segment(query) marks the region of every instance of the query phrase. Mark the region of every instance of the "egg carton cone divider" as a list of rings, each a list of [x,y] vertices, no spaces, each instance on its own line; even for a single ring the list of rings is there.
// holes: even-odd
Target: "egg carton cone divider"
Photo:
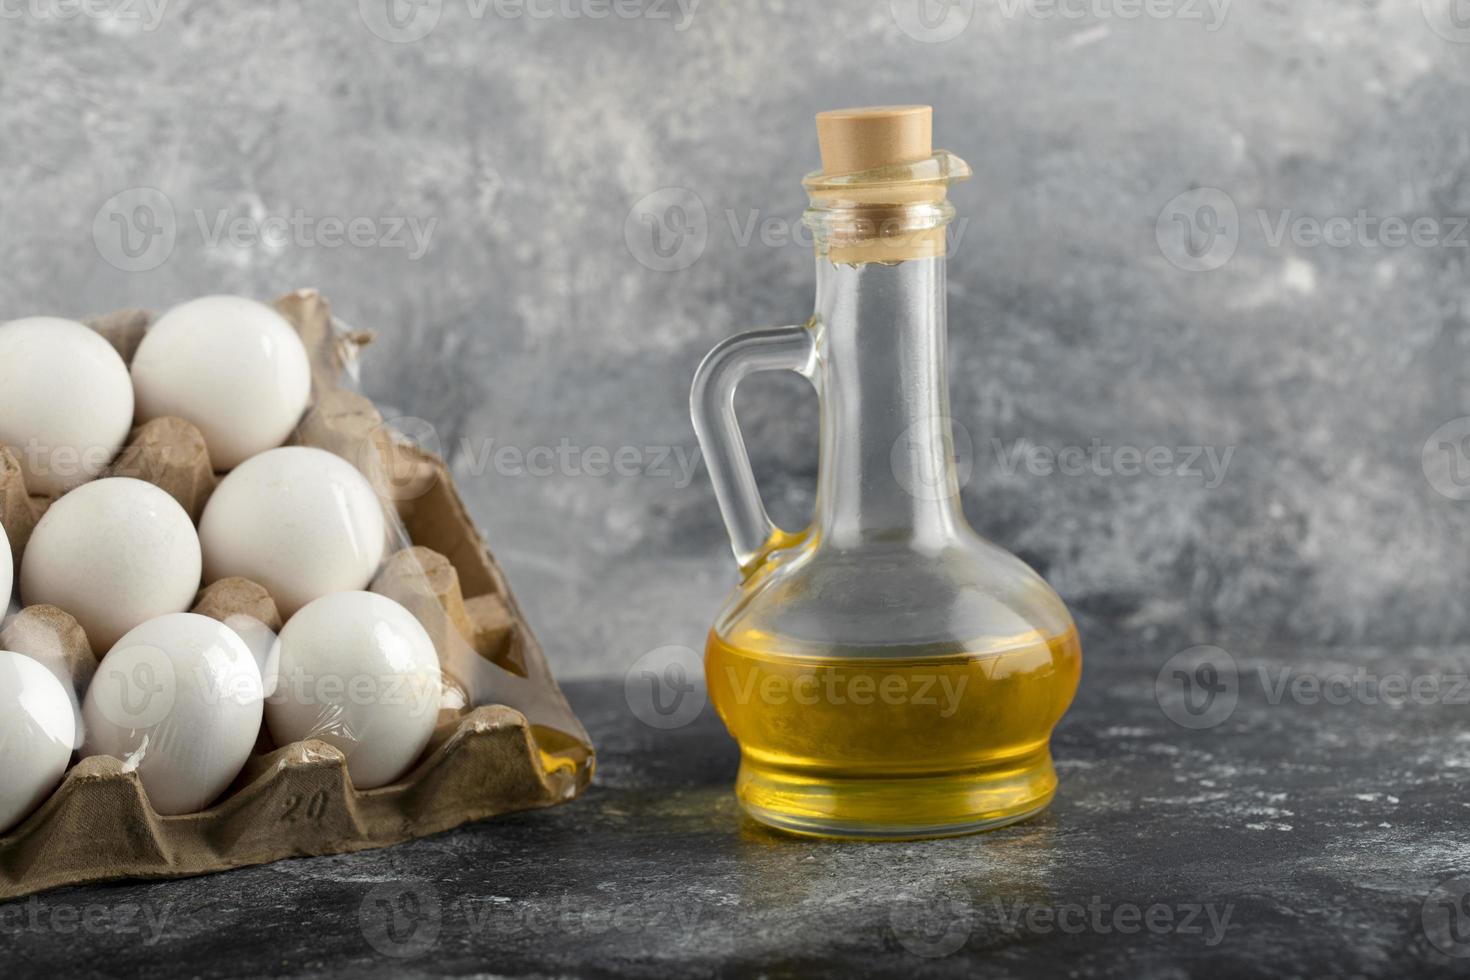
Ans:
[[[138,775],[119,759],[97,756],[76,760],[59,787],[34,813],[0,839],[0,901],[61,886],[106,880],[185,877],[295,857],[344,853],[387,846],[492,816],[570,801],[590,783],[596,761],[589,737],[565,700],[498,564],[475,527],[442,459],[395,437],[370,401],[352,389],[358,352],[372,337],[335,323],[326,300],[313,290],[297,290],[274,304],[301,334],[313,361],[313,402],[291,442],[328,449],[355,465],[372,481],[395,518],[389,556],[369,588],[399,601],[423,623],[438,650],[445,683],[461,704],[443,709],[430,746],[406,776],[389,786],[363,791],[353,788],[342,751],[316,738],[276,747],[264,729],[256,750],[232,786],[208,810],[166,817],[153,811]],[[174,496],[196,521],[217,482],[197,428],[169,417],[138,426],[106,475],[145,479]],[[0,644],[44,662],[81,698],[105,650],[92,650],[75,618],[54,606],[32,606],[6,620]],[[225,621],[240,615],[274,630],[282,625],[274,603],[262,587],[245,579],[225,579],[202,590],[193,611]],[[50,500],[28,494],[12,452],[0,447],[0,518],[14,546],[16,562]],[[129,360],[151,319],[143,311],[125,310],[90,322]]]

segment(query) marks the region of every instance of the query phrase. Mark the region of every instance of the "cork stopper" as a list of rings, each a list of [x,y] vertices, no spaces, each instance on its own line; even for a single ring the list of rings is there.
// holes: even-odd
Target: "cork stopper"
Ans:
[[[816,119],[823,173],[828,175],[856,173],[888,166],[918,163],[932,156],[932,107],[925,105],[907,105],[852,108],[819,112]]]

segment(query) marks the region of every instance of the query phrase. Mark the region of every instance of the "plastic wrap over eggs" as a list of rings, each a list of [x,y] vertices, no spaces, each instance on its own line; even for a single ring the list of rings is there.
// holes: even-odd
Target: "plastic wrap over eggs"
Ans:
[[[12,828],[33,811],[60,784],[72,754],[76,731],[71,701],[61,682],[43,665],[17,653],[0,650],[0,834]]]
[[[0,324],[0,443],[12,448],[21,463],[29,493],[56,496],[99,476],[121,448],[133,422],[134,394],[126,364],[108,341],[81,323],[54,317],[30,317]]]
[[[128,478],[107,478],[80,486],[53,503],[36,526],[22,558],[20,592],[25,605],[48,603],[66,610],[81,624],[95,653],[110,649],[128,630],[154,617],[189,609],[199,588],[202,560],[198,537],[187,513],[170,495],[150,483]]]
[[[316,737],[343,751],[353,785],[362,790],[389,784],[405,773],[424,750],[435,728],[442,690],[440,666],[432,641],[420,622],[399,603],[372,592],[342,592],[314,600],[290,619],[280,633],[272,659],[277,672],[274,691],[266,706],[266,722],[277,745]]]
[[[181,304],[168,311],[150,327],[134,355],[131,370],[140,422],[173,415],[190,421],[202,432],[215,470],[231,470],[254,455],[282,445],[302,417],[310,397],[311,375],[307,350],[293,327],[275,310],[254,300],[233,296],[208,296]]]
[[[212,495],[201,518],[199,534],[203,548],[205,580],[211,582],[235,575],[264,585],[287,619],[313,599],[335,592],[365,589],[382,560],[387,542],[384,510],[371,485],[353,465],[322,449],[285,446],[251,458],[225,477]]]
[[[126,633],[104,658],[88,690],[83,710],[85,728],[84,755],[110,755],[135,766],[153,809],[166,816],[203,810],[229,786],[246,762],[259,733],[264,706],[260,671],[250,649],[232,629],[213,619],[187,612],[157,617]]]

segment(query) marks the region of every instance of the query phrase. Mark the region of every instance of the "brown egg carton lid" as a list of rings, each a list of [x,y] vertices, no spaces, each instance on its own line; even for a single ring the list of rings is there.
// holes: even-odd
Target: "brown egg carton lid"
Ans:
[[[553,805],[574,798],[591,780],[596,761],[590,740],[559,689],[501,569],[472,522],[442,459],[395,436],[370,401],[342,384],[371,335],[343,329],[315,290],[299,290],[277,300],[276,308],[298,329],[313,357],[313,403],[292,441],[333,451],[364,471],[394,515],[394,550],[369,587],[404,604],[424,625],[436,645],[452,707],[444,710],[426,753],[405,777],[386,787],[363,791],[353,788],[341,750],[315,738],[278,748],[264,728],[256,750],[233,785],[207,811],[164,817],[152,809],[136,772],[121,760],[102,756],[80,759],[48,800],[0,840],[0,900],[65,885],[113,879],[182,877],[302,856],[342,853],[389,845],[502,813]],[[137,427],[106,475],[142,478],[170,492],[196,521],[217,482],[199,431],[181,419],[165,418]],[[81,699],[104,651],[92,651],[77,621],[55,606],[32,606],[9,618],[0,632],[0,646],[42,661]],[[203,588],[193,610],[227,622],[239,617],[273,631],[282,626],[274,603],[263,586],[235,577]],[[0,521],[10,536],[17,563],[49,499],[27,495],[20,467],[9,449],[0,448]],[[129,360],[149,322],[148,314],[130,309],[90,322]]]

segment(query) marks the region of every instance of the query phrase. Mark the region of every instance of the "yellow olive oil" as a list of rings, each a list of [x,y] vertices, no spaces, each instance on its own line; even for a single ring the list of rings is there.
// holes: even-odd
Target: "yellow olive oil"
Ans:
[[[736,793],[753,817],[785,830],[822,836],[886,838],[935,836],[987,829],[1022,819],[1047,806],[1057,785],[1049,750],[1050,734],[1072,700],[1080,675],[1080,647],[1075,628],[1060,635],[1022,637],[965,649],[946,647],[779,648],[769,636],[739,635],[728,640],[711,633],[704,664],[710,697],[743,752]]]

